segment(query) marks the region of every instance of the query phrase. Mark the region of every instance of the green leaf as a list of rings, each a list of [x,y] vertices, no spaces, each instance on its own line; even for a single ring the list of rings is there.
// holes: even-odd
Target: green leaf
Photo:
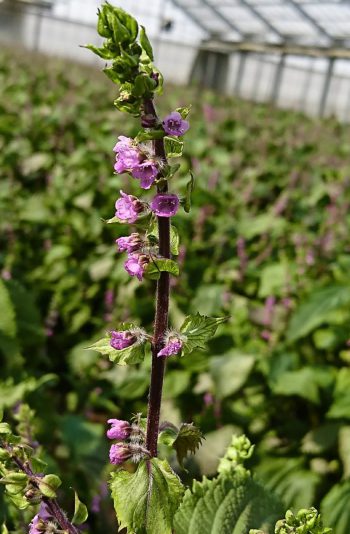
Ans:
[[[288,341],[292,342],[304,337],[327,320],[327,316],[332,312],[344,306],[350,305],[350,286],[332,285],[313,292],[306,301],[303,302],[293,315],[287,330],[287,337]]]
[[[3,434],[11,434],[11,429],[8,423],[4,422],[1,422],[0,425],[0,435]]]
[[[334,485],[327,495],[323,499],[321,505],[321,512],[325,523],[331,525],[334,529],[334,534],[348,534],[350,531],[350,513],[349,509],[350,495],[350,481],[345,482]]]
[[[28,477],[25,473],[21,472],[8,472],[0,481],[4,484],[11,484],[18,485],[23,487],[27,484],[28,478]]]
[[[256,358],[250,354],[245,354],[235,349],[224,355],[211,358],[210,363],[210,371],[214,381],[216,394],[218,398],[223,399],[239,391],[246,382],[254,366]]]
[[[182,155],[183,147],[184,143],[177,138],[175,137],[165,136],[164,139],[164,146],[167,158],[170,158],[179,157]]]
[[[180,254],[179,253],[179,235],[177,229],[177,228],[172,225],[170,227],[170,244],[171,254],[176,255]],[[156,243],[158,243],[159,237],[159,231],[157,222],[154,222],[151,227],[149,231],[147,233],[147,237],[155,240]]]
[[[145,275],[149,278],[155,280],[159,279],[161,272],[168,272],[175,276],[179,276],[179,268],[178,264],[174,261],[170,259],[162,258],[154,258],[148,263],[145,269]]]
[[[88,44],[81,47],[88,49],[103,59],[112,59],[115,57],[115,53],[104,47],[100,48],[94,45]]]
[[[275,529],[275,534],[331,534],[332,529],[323,527],[323,524],[321,516],[315,508],[310,508],[308,509],[302,509],[295,514],[290,510],[287,511],[284,519],[277,522]]]
[[[176,452],[178,461],[180,466],[183,467],[183,461],[189,453],[195,454],[196,451],[202,443],[203,435],[199,429],[191,423],[182,423],[179,429],[171,425],[163,430],[160,435],[160,440],[167,445],[173,448]]]
[[[75,524],[79,525],[83,523],[87,520],[88,516],[88,511],[86,505],[82,503],[79,499],[77,492],[75,491],[74,511],[74,515],[72,521],[73,524]]]
[[[16,327],[16,317],[14,308],[11,299],[10,294],[3,280],[0,277],[0,311],[1,309],[0,318],[0,332],[2,332],[7,336],[13,339],[16,335],[17,328]]]
[[[152,61],[154,61],[153,49],[146,33],[145,27],[141,25],[140,28],[140,33],[139,40],[140,38],[140,43],[142,47],[148,56],[151,60]]]
[[[44,496],[51,498],[55,498],[56,496],[56,491],[61,484],[62,483],[59,477],[53,474],[49,474],[44,476],[39,483],[39,489]]]
[[[333,418],[345,418],[350,419],[350,369],[346,368],[343,368],[338,371],[336,379],[336,383],[335,388],[333,394],[333,401],[329,410],[326,417]]]
[[[181,327],[180,331],[188,339],[183,344],[182,354],[187,354],[196,348],[200,348],[205,349],[205,343],[215,335],[218,325],[226,321],[228,318],[211,318],[198,313],[195,315],[191,315],[187,317]]]
[[[194,187],[194,176],[192,172],[189,173],[191,177],[186,186],[186,193],[184,203],[184,209],[186,213],[189,213],[191,208],[192,199],[192,195]]]
[[[182,119],[186,119],[190,112],[192,107],[191,105],[187,107],[184,107],[176,108],[176,111],[181,114]]]
[[[264,532],[272,533],[272,527],[282,510],[275,497],[270,494],[258,483],[251,478],[246,470],[220,474],[216,479],[209,480],[204,477],[202,482],[194,481],[192,491],[188,488],[178,511],[175,516],[174,524],[176,534],[201,534],[205,533],[230,534],[247,534],[250,528],[262,528]]]
[[[343,426],[339,432],[339,455],[341,460],[343,464],[343,478],[350,478],[350,426]]]
[[[145,141],[157,139],[161,139],[164,137],[165,133],[163,129],[159,130],[155,129],[143,129],[138,132],[138,133],[135,139],[136,142],[139,143]]]
[[[9,532],[7,528],[5,523],[4,522],[1,526],[0,534],[9,534]]]
[[[108,356],[111,361],[119,365],[130,365],[139,363],[143,361],[145,356],[145,342],[141,343],[136,342],[132,345],[121,350],[114,349],[110,344],[111,334],[108,333],[102,338],[86,349],[92,349],[104,355]],[[119,330],[125,330],[135,327],[131,324],[124,324],[119,326]]]
[[[172,470],[166,460],[160,460],[156,457],[149,460],[144,460],[139,463],[136,472],[132,473],[122,470],[112,474],[111,491],[117,517],[121,528],[127,528],[130,534],[172,534],[173,524],[173,518],[182,498],[184,489],[178,477]]]

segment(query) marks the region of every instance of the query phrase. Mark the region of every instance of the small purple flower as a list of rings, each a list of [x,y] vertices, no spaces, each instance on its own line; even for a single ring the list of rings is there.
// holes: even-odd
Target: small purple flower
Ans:
[[[133,144],[133,139],[123,136],[119,136],[119,141],[115,146],[113,150],[117,153],[116,158],[116,162],[114,168],[117,173],[121,173],[125,171],[129,171],[139,164],[141,156],[139,151]]]
[[[177,136],[182,136],[189,128],[189,122],[183,119],[182,118],[180,112],[174,111],[164,118],[162,125],[165,131],[168,135]]]
[[[116,240],[116,244],[117,242],[119,252],[127,251],[128,253],[132,253],[138,250],[139,250],[142,245],[142,240],[139,234],[137,233],[133,233],[129,236],[121,237],[117,239]]]
[[[115,465],[119,465],[123,463],[128,459],[131,457],[131,452],[129,446],[125,444],[121,443],[116,443],[118,444],[113,444],[110,449],[109,458],[110,456],[110,462]]]
[[[164,347],[164,348],[159,351],[157,355],[159,357],[166,357],[177,354],[181,351],[182,347],[182,341],[177,338],[173,338],[169,340],[169,341]]]
[[[110,343],[111,347],[117,350],[122,350],[132,345],[136,342],[136,338],[130,331],[126,330],[124,331],[111,331],[111,336]]]
[[[151,203],[151,208],[154,213],[158,216],[163,217],[169,217],[173,216],[177,213],[179,206],[179,197],[175,194],[157,194],[153,199]]]
[[[145,160],[133,168],[132,172],[132,176],[137,179],[140,179],[140,186],[144,189],[149,189],[152,185],[154,181],[158,174],[158,168],[154,161],[150,160]]]
[[[111,428],[107,430],[107,437],[110,439],[124,440],[128,438],[130,435],[131,431],[131,427],[129,423],[127,421],[115,419],[109,419],[107,423],[111,424]]]
[[[149,263],[149,259],[146,255],[132,254],[128,258],[128,260],[124,264],[125,269],[131,276],[135,276],[141,281],[142,281],[146,265]]]
[[[126,194],[122,191],[120,191],[121,197],[116,201],[115,205],[116,211],[115,215],[120,219],[132,223],[136,221],[139,213],[143,212],[143,205],[141,201],[134,196]]]

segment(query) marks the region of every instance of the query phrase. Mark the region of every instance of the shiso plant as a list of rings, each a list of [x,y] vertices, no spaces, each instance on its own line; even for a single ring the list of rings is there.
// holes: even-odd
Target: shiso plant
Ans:
[[[200,430],[191,423],[184,423],[177,427],[173,423],[160,420],[163,382],[167,358],[188,357],[195,348],[205,349],[206,342],[214,336],[218,327],[226,318],[190,314],[178,328],[170,326],[168,322],[171,281],[171,276],[179,276],[180,272],[176,257],[179,251],[179,235],[172,221],[179,209],[190,210],[195,178],[191,175],[184,191],[179,191],[176,185],[176,174],[181,164],[169,162],[182,156],[183,137],[190,128],[189,119],[190,107],[173,109],[164,118],[157,115],[154,97],[162,92],[163,77],[153,64],[153,52],[145,30],[133,17],[122,10],[107,3],[98,12],[98,34],[106,40],[101,47],[86,46],[110,64],[103,71],[119,87],[119,95],[115,102],[116,108],[140,120],[140,130],[134,139],[120,135],[115,145],[115,173],[126,174],[139,182],[141,199],[122,190],[115,203],[115,215],[105,223],[132,225],[132,232],[116,240],[118,253],[126,253],[125,271],[142,282],[145,278],[156,281],[155,313],[153,332],[148,332],[136,323],[122,323],[91,347],[118,365],[137,365],[151,355],[151,369],[147,414],[134,414],[129,420],[108,419],[107,438],[112,441],[109,458],[114,467],[109,482],[119,528],[130,534],[197,534],[201,533],[226,534],[328,534],[332,530],[324,527],[317,511],[313,508],[295,513],[288,511],[283,520],[280,502],[258,482],[244,464],[252,456],[254,448],[245,436],[234,436],[225,456],[220,460],[217,475],[212,479],[195,480],[190,488],[186,489],[180,477],[185,457],[198,449],[203,438]],[[31,534],[79,534],[82,525],[88,529],[88,511],[75,492],[73,516],[69,519],[56,497],[62,480],[55,474],[43,474],[46,468],[41,449],[31,432],[35,415],[24,403],[16,415],[18,422],[15,434],[6,422],[0,424],[0,471],[7,498],[20,510],[35,510],[28,526],[23,527],[23,520],[11,531],[3,524],[1,533],[27,531]],[[167,454],[159,455],[159,445],[176,453],[178,467],[170,466]]]

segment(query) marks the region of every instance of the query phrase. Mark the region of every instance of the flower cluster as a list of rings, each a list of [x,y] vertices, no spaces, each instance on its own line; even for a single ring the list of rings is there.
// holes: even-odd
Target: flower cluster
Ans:
[[[137,462],[148,455],[148,451],[144,448],[144,434],[140,427],[137,423],[130,423],[126,421],[117,419],[109,419],[108,422],[111,426],[106,432],[108,439],[117,440],[120,442],[111,445],[109,456],[110,458],[110,462],[115,465],[120,465],[129,460],[133,462]]]
[[[116,160],[114,168],[117,173],[129,173],[133,178],[138,179],[142,189],[149,189],[164,177],[163,172],[164,162],[154,154],[152,147],[145,143],[139,143],[130,137],[120,136],[113,150],[116,154]],[[120,220],[131,224],[135,223],[140,216],[153,212],[157,217],[173,217],[179,209],[179,197],[175,194],[158,192],[149,203],[142,201],[136,197],[120,191],[120,195],[115,204],[115,216]],[[121,237],[116,240],[118,252],[127,252],[128,257],[124,264],[125,269],[129,275],[138,278],[141,282],[150,261],[150,250],[147,246],[147,240],[141,238],[138,233],[133,233],[129,236]],[[189,128],[189,122],[183,119],[178,111],[174,111],[165,118],[160,126],[164,130],[164,134],[176,137],[182,136]]]

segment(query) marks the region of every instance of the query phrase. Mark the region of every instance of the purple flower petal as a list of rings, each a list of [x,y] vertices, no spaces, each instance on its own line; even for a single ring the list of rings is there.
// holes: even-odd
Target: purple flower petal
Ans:
[[[149,189],[153,183],[158,174],[158,167],[152,160],[146,160],[134,167],[132,171],[132,176],[135,178],[140,179],[140,184],[143,189]]]
[[[113,331],[111,332],[111,336],[110,343],[111,347],[117,350],[122,350],[132,345],[136,342],[136,338],[130,331],[126,330],[124,331]]]
[[[181,351],[182,347],[182,343],[180,339],[175,339],[170,341],[165,345],[163,349],[158,352],[157,356],[160,357],[166,357],[177,354]]]
[[[123,440],[127,439],[130,435],[131,431],[131,427],[129,423],[127,421],[115,419],[109,419],[107,423],[111,424],[111,428],[107,430],[107,437],[110,439],[114,439]]]
[[[177,195],[173,194],[163,194],[161,193],[156,195],[153,199],[151,203],[151,208],[154,213],[158,216],[163,217],[169,217],[173,216],[177,213],[179,206],[179,199]]]
[[[162,125],[165,131],[168,135],[177,136],[182,136],[189,128],[189,122],[183,119],[182,118],[179,112],[174,111],[164,118]]]
[[[128,259],[124,264],[125,269],[131,276],[135,276],[141,281],[142,281],[145,269],[146,266],[149,260],[146,256],[142,255],[135,254],[131,254]]]
[[[126,194],[122,191],[120,191],[121,197],[116,201],[115,205],[116,211],[115,215],[120,219],[132,223],[136,221],[138,217],[138,215],[142,210],[142,203],[135,197],[131,195]]]
[[[110,462],[115,465],[119,465],[123,463],[132,456],[131,455],[130,449],[126,444],[118,443],[117,444],[113,444],[110,449],[109,458],[110,456]]]

